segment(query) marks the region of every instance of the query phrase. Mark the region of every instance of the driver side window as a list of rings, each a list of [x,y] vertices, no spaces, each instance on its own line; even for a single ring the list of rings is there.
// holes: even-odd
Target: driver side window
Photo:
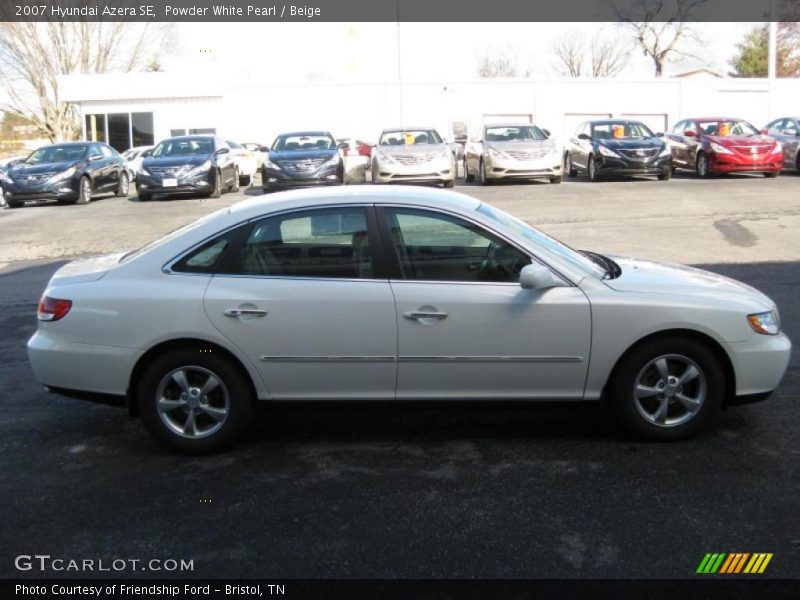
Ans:
[[[410,280],[476,282],[517,282],[522,268],[531,262],[530,257],[506,242],[468,221],[446,214],[417,209],[387,208],[386,213],[393,245],[399,265],[401,278]]]

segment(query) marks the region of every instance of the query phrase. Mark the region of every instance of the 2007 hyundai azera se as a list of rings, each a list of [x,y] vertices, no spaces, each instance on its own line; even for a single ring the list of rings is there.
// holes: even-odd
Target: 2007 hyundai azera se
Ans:
[[[535,400],[608,400],[623,426],[644,439],[673,440],[696,434],[724,407],[765,398],[778,386],[789,361],[791,342],[780,330],[777,307],[768,297],[741,283],[698,269],[574,250],[504,212],[472,198],[448,191],[387,186],[290,191],[242,202],[205,217],[133,252],[71,262],[55,272],[38,308],[39,327],[27,346],[36,377],[54,393],[125,404],[160,441],[183,451],[202,452],[227,447],[244,435],[256,400],[392,400],[396,399]]]

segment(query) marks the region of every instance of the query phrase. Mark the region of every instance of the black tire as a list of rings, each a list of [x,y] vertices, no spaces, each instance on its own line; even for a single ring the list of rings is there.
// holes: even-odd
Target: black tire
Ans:
[[[629,432],[642,439],[652,441],[673,441],[692,437],[705,428],[720,411],[725,393],[726,382],[724,372],[717,355],[704,343],[685,337],[663,337],[643,342],[626,353],[615,369],[608,387],[609,399],[621,425]],[[701,375],[685,385],[699,386],[703,377],[705,382],[705,397],[699,409],[683,423],[659,425],[645,417],[638,406],[640,401],[635,398],[634,389],[641,377],[649,375],[659,377],[654,367],[648,367],[652,360],[668,355],[688,359],[695,364]],[[668,401],[668,410],[678,414],[684,409],[679,400],[662,400],[661,396],[645,396],[644,402],[655,402],[654,407]],[[669,375],[679,377],[681,362],[676,358],[670,367]],[[662,383],[655,383],[653,389]]]
[[[234,174],[231,185],[227,188],[229,192],[238,192],[240,188],[240,177],[238,168],[234,170]]]
[[[254,399],[250,386],[241,370],[227,358],[200,346],[170,351],[155,358],[144,368],[137,389],[137,404],[139,413],[146,428],[159,442],[172,449],[191,454],[206,454],[220,451],[231,447],[243,438],[251,421]],[[204,437],[186,437],[170,427],[165,420],[179,423],[188,418],[189,406],[187,402],[171,411],[159,411],[159,387],[163,381],[167,381],[163,396],[175,396],[175,402],[180,402],[181,387],[168,374],[183,368],[189,386],[199,386],[203,382],[201,369],[213,375],[220,383],[208,395],[210,402],[203,404],[206,408],[219,410],[225,406],[223,399],[227,397],[227,415],[220,426],[218,419],[209,417],[204,411],[198,387],[190,388],[198,393],[193,400],[198,408],[190,408],[196,416],[199,431],[206,427],[220,427]],[[196,374],[200,379],[191,379]]]
[[[375,163],[373,162],[370,167],[371,179],[371,183],[374,185],[378,185],[379,183],[378,179],[378,175]]]
[[[463,160],[464,180],[467,182],[472,182],[476,179],[474,175],[469,173],[467,166],[467,161],[465,157]]]
[[[699,177],[704,178],[709,178],[711,174],[708,167],[708,161],[707,156],[702,152],[698,152],[696,159],[696,171]]]
[[[443,182],[443,187],[446,188],[453,188],[455,183],[454,180],[447,180]]]
[[[569,178],[573,178],[577,176],[578,172],[573,166],[571,160],[569,153],[565,154],[565,162],[564,169],[566,173]]]
[[[800,152],[798,152],[795,162],[795,169],[797,174],[800,174]]]
[[[553,184],[558,184],[562,183],[563,179],[563,176],[554,176],[549,178],[550,183]]]
[[[767,171],[769,172],[764,172],[764,177],[769,178],[775,178],[778,176],[779,172],[777,171]]]
[[[658,175],[658,180],[661,181],[666,181],[670,180],[673,173],[674,169],[670,169],[664,173]]]
[[[153,196],[153,194],[149,192],[138,191],[138,198],[140,202],[146,202],[151,200]]]
[[[253,181],[253,176],[251,175],[240,175],[239,178],[239,185],[246,188],[250,187]]]
[[[126,172],[122,172],[119,177],[119,182],[115,195],[118,197],[127,197],[129,192],[130,181]]]
[[[7,203],[7,207],[10,209],[14,209],[21,208],[24,206],[24,202],[18,201],[14,201],[8,200]]]
[[[485,168],[485,163],[481,158],[479,165],[479,178],[481,185],[485,186],[490,185],[491,181],[487,178]]]
[[[588,168],[588,177],[591,182],[598,182],[600,179],[597,166],[597,161],[594,155],[589,155],[587,164]]]
[[[83,176],[79,183],[79,194],[76,203],[83,205],[87,204],[91,201],[92,193],[92,185],[91,181],[88,176]]]
[[[220,170],[216,170],[214,174],[214,186],[212,190],[208,196],[211,198],[220,198],[222,194],[222,174]]]

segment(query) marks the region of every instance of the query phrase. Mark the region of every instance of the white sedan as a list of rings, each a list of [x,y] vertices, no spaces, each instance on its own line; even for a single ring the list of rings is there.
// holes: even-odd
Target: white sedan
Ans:
[[[778,386],[789,361],[791,342],[780,330],[777,307],[768,297],[742,283],[694,268],[576,251],[496,208],[461,194],[431,189],[362,186],[287,192],[244,201],[200,219],[136,251],[75,261],[56,271],[43,295],[38,310],[39,325],[27,348],[37,378],[52,392],[126,405],[160,441],[185,452],[207,452],[229,446],[246,432],[255,401],[442,399],[606,400],[626,428],[645,439],[672,440],[691,436],[707,425],[722,407],[764,399]]]

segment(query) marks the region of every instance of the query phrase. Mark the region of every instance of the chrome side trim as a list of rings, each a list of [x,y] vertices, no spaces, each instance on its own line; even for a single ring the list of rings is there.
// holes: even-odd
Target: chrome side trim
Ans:
[[[426,362],[451,362],[474,363],[482,362],[493,363],[515,363],[519,362],[540,363],[565,363],[582,362],[584,357],[574,356],[400,356],[398,362],[409,362],[413,363]]]
[[[299,362],[303,363],[326,362],[351,363],[364,362],[395,362],[397,357],[391,356],[261,356],[260,360],[266,362]]]

